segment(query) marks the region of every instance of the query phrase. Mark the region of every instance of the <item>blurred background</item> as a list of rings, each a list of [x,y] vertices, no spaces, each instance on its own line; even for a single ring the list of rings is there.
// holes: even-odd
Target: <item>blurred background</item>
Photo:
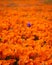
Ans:
[[[0,7],[11,7],[24,6],[32,6],[33,5],[34,6],[40,4],[47,4],[52,5],[52,0],[0,0]]]

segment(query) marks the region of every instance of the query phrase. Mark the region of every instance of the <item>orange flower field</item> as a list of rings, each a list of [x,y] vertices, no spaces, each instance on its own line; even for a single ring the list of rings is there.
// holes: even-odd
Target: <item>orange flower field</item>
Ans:
[[[47,3],[43,0],[0,0],[0,65],[52,65],[52,5],[51,3]]]

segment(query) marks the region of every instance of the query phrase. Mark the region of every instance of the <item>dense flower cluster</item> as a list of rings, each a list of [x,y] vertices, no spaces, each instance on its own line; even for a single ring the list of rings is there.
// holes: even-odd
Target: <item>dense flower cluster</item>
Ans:
[[[6,12],[6,8],[4,11],[0,11],[0,65],[52,65],[52,17],[51,19],[52,13],[51,11],[52,7],[50,6],[49,5],[47,9],[47,5],[43,6],[42,4],[42,6],[28,7],[24,8],[26,7],[19,7],[18,9],[14,10],[13,10],[9,8],[8,8]]]

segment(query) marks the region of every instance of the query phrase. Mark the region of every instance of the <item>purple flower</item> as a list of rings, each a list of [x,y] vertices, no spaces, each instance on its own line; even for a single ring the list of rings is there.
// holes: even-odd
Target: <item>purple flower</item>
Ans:
[[[31,23],[29,21],[27,24],[28,27],[31,27]]]

